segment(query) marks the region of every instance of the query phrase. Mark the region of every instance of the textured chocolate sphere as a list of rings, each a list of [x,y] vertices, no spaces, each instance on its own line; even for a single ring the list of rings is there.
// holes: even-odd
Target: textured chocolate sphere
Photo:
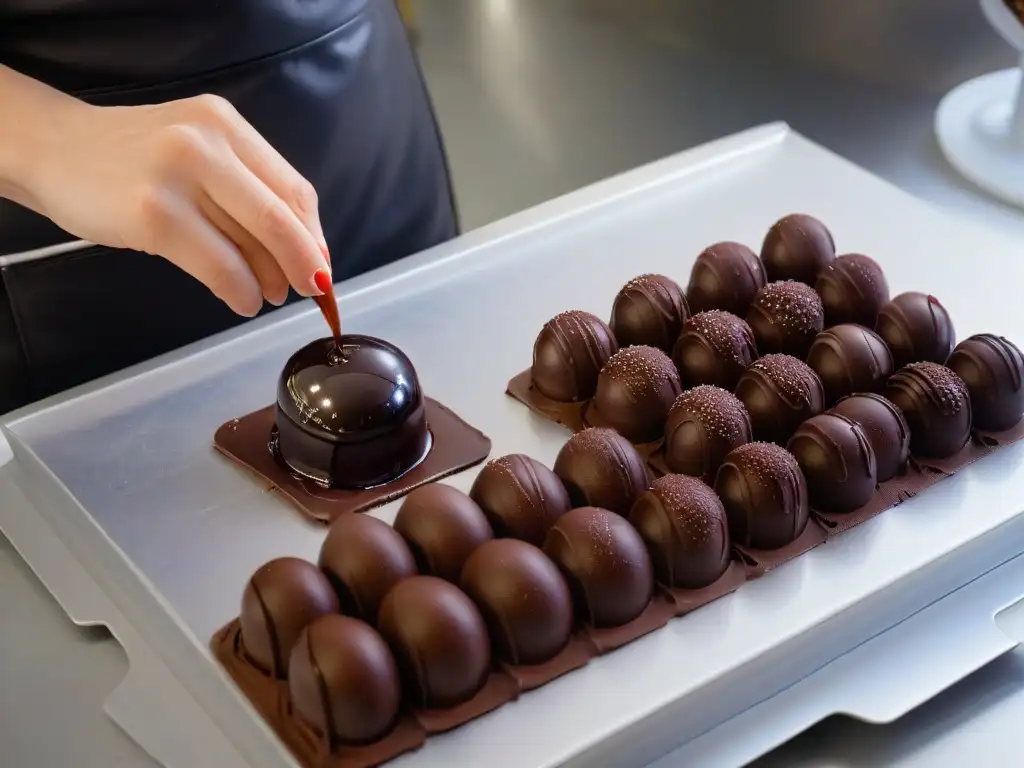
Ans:
[[[481,471],[474,482],[470,494],[486,515],[497,537],[520,539],[540,547],[550,526],[571,507],[567,491],[559,478],[547,466],[524,454],[513,454],[492,460]]]
[[[264,671],[282,679],[286,676],[289,655],[302,630],[317,617],[339,611],[338,599],[327,578],[315,565],[297,558],[285,557],[270,561],[253,574],[243,593],[240,615],[240,624],[243,644],[247,657]]]
[[[357,744],[375,741],[386,734],[397,719],[401,698],[401,688],[397,666],[390,650],[377,631],[361,620],[339,615],[324,615],[306,627],[290,654],[288,684],[291,699],[300,716],[335,742]]]
[[[699,589],[710,585],[719,579],[729,566],[731,549],[726,514],[720,499],[710,487],[697,478],[681,475],[667,475],[654,481],[650,489],[640,496],[630,512],[629,519],[646,544],[658,581],[666,586],[687,589]]]
[[[690,311],[681,287],[667,276],[653,274],[644,274],[629,281],[620,291],[614,300],[610,324],[620,347],[636,346],[649,346],[670,352]]]
[[[787,450],[796,458],[807,484],[810,505],[818,511],[839,514],[851,512],[867,504],[874,493],[877,482],[877,466],[873,449],[862,428],[850,419],[837,414],[821,414],[805,421],[796,431],[787,446]]]
[[[806,363],[787,355],[769,355],[759,359],[742,376],[735,391],[750,417],[754,439],[784,445],[800,423],[822,411],[824,406],[824,394],[821,382],[817,375]]]
[[[767,282],[764,267],[759,257],[749,247],[733,242],[721,242],[707,248],[698,256],[692,269],[687,292],[687,297],[691,311],[697,313],[718,309],[741,316],[746,313],[755,294]]]
[[[382,602],[378,629],[391,648],[399,668],[409,704],[421,708],[443,708],[455,706],[469,700],[484,686],[491,666],[490,644],[484,620],[472,600],[455,585],[432,576],[414,576],[397,583]]]
[[[375,625],[381,600],[396,582],[418,572],[414,557],[407,544],[393,528],[379,519],[363,514],[353,514],[340,517],[331,525],[320,551],[319,564],[332,583],[341,601],[343,613],[363,619]]]
[[[743,371],[758,357],[754,336],[748,324],[739,317],[724,311],[713,310],[696,314],[686,322],[673,350],[673,360],[680,375],[682,387],[688,388],[703,384],[709,384],[733,391]]]
[[[894,370],[892,357],[886,345],[877,334],[861,325],[844,324],[832,327],[817,335],[807,355],[807,363],[818,375],[822,383],[827,404],[832,404],[850,394],[871,392],[880,393]]]
[[[648,487],[647,471],[643,460],[631,443],[613,430],[602,428],[591,428],[582,431],[570,438],[559,452],[553,470],[567,489],[573,507],[592,506],[610,510],[621,515],[627,515],[636,498]]]
[[[462,589],[475,601],[488,627],[495,655],[503,662],[514,665],[529,665],[545,663],[561,651],[569,641],[573,620],[573,606],[568,586],[555,564],[537,546],[513,539],[499,539],[483,544],[467,561],[461,580]]]
[[[1019,349],[1010,341],[1002,337],[989,334],[975,335],[959,344],[954,350],[946,365],[966,383],[970,395],[974,425],[981,430],[1002,431],[1015,426],[1024,414],[1024,389],[1021,384],[1024,377],[1024,357]]]
[[[794,280],[813,286],[819,273],[830,265],[835,257],[835,245],[831,234],[824,224],[816,218],[803,214],[793,214],[783,218],[771,227],[762,245],[761,258],[769,281]]]
[[[814,286],[822,301],[825,315],[825,326],[852,323],[874,328],[880,309],[890,300],[888,284],[881,267],[870,257],[860,254],[847,254],[837,258],[819,274]]]
[[[577,310],[572,310],[558,315],[544,326],[535,342],[531,372],[533,385],[540,393],[553,400],[561,402],[577,402],[591,398],[596,388],[598,375],[606,362],[619,349],[609,325],[593,314]]]
[[[803,532],[808,522],[809,512],[806,481],[795,458],[786,450],[776,445],[767,443],[750,443],[734,450],[726,459],[716,476],[715,489],[726,511],[732,541],[741,546],[769,550],[781,548],[796,540]]]
[[[956,336],[954,326],[948,312],[936,298],[919,292],[907,292],[897,296],[880,310],[875,329],[889,348],[897,369],[914,362],[924,362],[945,363],[954,348]]]
[[[932,362],[923,362],[906,365],[890,378],[884,394],[902,413],[909,427],[911,452],[917,457],[937,459],[947,458],[961,450],[968,441],[972,424],[972,412],[969,391],[963,380],[947,367]]]
[[[622,349],[610,358],[600,373],[595,396],[591,406],[607,426],[613,428],[632,442],[643,443],[658,439],[663,433],[668,410],[681,391],[678,373],[670,358],[662,351],[653,347],[640,346]]]
[[[623,625],[638,617],[650,602],[653,590],[653,573],[651,561],[642,538],[626,519],[608,510],[583,506],[564,514],[548,533],[543,548],[544,553],[556,564],[568,583],[578,616],[593,627],[614,627]]]
[[[727,454],[737,447],[750,441],[752,436],[750,419],[743,404],[731,392],[709,385],[702,385],[681,393],[670,410],[665,434],[664,457],[666,465],[674,472],[701,478],[711,486],[719,467]]]
[[[745,319],[753,332],[758,351],[762,354],[788,354],[803,359],[815,337],[824,328],[824,313],[820,298],[814,290],[803,283],[792,281],[770,283],[759,291]]]
[[[846,417],[860,426],[871,445],[876,458],[877,482],[883,483],[899,475],[906,465],[909,457],[910,435],[909,428],[900,410],[888,400],[877,394],[869,393],[850,396],[839,401],[828,413]]]

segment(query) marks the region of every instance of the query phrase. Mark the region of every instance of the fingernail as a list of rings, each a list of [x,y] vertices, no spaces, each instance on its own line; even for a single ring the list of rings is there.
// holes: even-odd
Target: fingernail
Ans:
[[[320,250],[327,264],[328,270],[330,270],[331,264],[331,260],[328,246],[327,246],[326,242],[321,240],[319,243]]]
[[[330,273],[325,269],[319,269],[314,273],[313,283],[316,290],[321,294],[327,294],[332,288],[332,282]]]

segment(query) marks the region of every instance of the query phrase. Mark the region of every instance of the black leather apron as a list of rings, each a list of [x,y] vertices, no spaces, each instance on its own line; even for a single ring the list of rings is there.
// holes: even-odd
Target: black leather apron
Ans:
[[[443,148],[422,79],[393,0],[0,0],[0,63],[93,103],[127,105],[160,102],[209,92],[224,96],[316,187],[336,280],[352,276],[454,237],[457,227]],[[44,259],[14,260],[0,269],[0,412],[149,358],[242,322],[197,282],[162,259],[129,251],[91,247]],[[0,199],[0,256],[72,240],[50,221]]]

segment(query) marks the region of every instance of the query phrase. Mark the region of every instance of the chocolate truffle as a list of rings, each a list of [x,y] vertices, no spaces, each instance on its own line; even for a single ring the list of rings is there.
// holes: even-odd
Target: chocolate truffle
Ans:
[[[719,579],[729,566],[731,549],[726,515],[723,505],[713,490],[698,478],[681,475],[667,475],[654,481],[650,489],[640,496],[630,512],[629,519],[647,546],[657,580],[665,586],[686,589],[699,589],[710,585]]]
[[[610,325],[620,346],[649,346],[670,352],[690,311],[681,287],[667,276],[653,274],[644,274],[631,280],[620,290],[613,303]]]
[[[613,430],[604,428],[589,428],[578,433],[568,440],[558,454],[553,470],[566,487],[572,506],[592,506],[607,509],[622,515],[627,515],[635,500],[649,486],[644,461],[631,443]]]
[[[492,460],[481,470],[472,487],[470,496],[480,506],[498,537],[520,539],[540,547],[549,528],[571,506],[567,491],[561,481],[549,468],[530,457],[520,454],[513,454]]]
[[[1024,390],[1021,385],[1024,374],[1024,357],[1019,349],[1010,341],[1002,337],[989,334],[973,336],[957,345],[946,364],[968,385],[975,428],[991,431],[1004,431],[1016,425],[1024,413]]]
[[[665,464],[674,472],[701,478],[713,485],[715,475],[726,455],[735,448],[750,441],[752,437],[750,418],[743,404],[732,393],[711,385],[702,385],[680,394],[670,410],[665,434],[664,453]]]
[[[813,286],[819,273],[831,264],[835,257],[835,245],[831,234],[822,222],[806,214],[793,214],[783,218],[771,227],[762,245],[761,258],[769,281],[794,280]]]
[[[658,439],[663,433],[668,410],[681,391],[678,373],[670,358],[662,351],[652,347],[641,346],[622,349],[610,358],[600,373],[595,396],[590,406],[596,417],[634,443],[644,443]]]
[[[421,708],[445,708],[455,706],[471,699],[486,683],[491,663],[490,644],[484,620],[472,600],[454,584],[431,576],[414,576],[397,583],[381,604],[379,631],[394,653],[410,706]]]
[[[688,303],[692,312],[697,313],[718,309],[741,316],[746,313],[757,291],[765,285],[767,281],[763,264],[758,256],[746,246],[735,242],[721,242],[707,248],[698,256],[692,269],[687,292]]]
[[[862,428],[850,419],[836,414],[821,414],[805,421],[796,431],[787,446],[787,450],[796,458],[807,484],[810,505],[820,512],[842,514],[854,511],[869,502],[877,485],[877,467],[874,452]]]
[[[484,544],[468,559],[462,575],[461,587],[477,604],[488,627],[494,653],[501,661],[514,665],[531,665],[544,663],[561,651],[568,643],[573,622],[572,600],[567,584],[556,566],[540,549],[531,544],[513,539],[497,539]]]
[[[846,395],[865,392],[880,393],[894,370],[892,357],[886,345],[877,334],[865,327],[853,324],[841,324],[828,329],[817,335],[807,355],[807,363],[818,375],[822,383],[827,404],[833,404]]]
[[[824,328],[824,316],[821,299],[813,289],[802,283],[793,281],[770,283],[759,291],[745,319],[753,332],[758,351],[762,354],[789,354],[803,359],[815,337]]]
[[[741,546],[766,550],[778,549],[796,540],[804,532],[809,516],[807,485],[796,459],[787,451],[777,445],[766,443],[750,443],[736,449],[727,456],[716,477],[715,489],[726,511],[732,541]]]
[[[533,386],[543,395],[558,402],[578,402],[591,398],[595,392],[598,376],[605,363],[618,349],[618,345],[609,326],[593,314],[577,310],[571,310],[557,315],[544,326],[535,342],[531,372]]]
[[[787,355],[767,355],[754,363],[742,376],[735,392],[750,417],[754,439],[784,445],[800,423],[822,411],[824,406],[824,394],[821,382],[816,373],[806,363]]]
[[[324,574],[313,564],[297,558],[283,557],[269,562],[256,571],[247,584],[243,594],[240,615],[242,641],[246,654],[252,662],[264,671],[280,678],[286,677],[289,655],[302,630],[318,616],[339,612],[338,598]]]
[[[828,413],[846,417],[860,426],[872,447],[876,460],[878,483],[883,483],[902,473],[909,457],[910,433],[906,421],[899,409],[879,394],[869,393],[849,396],[839,401]]]
[[[875,329],[891,351],[896,369],[914,362],[945,363],[953,349],[955,342],[955,330],[949,314],[936,298],[919,292],[907,292],[897,296],[880,310]]]
[[[391,651],[378,632],[361,620],[339,615],[324,615],[312,622],[303,632],[290,654],[288,684],[292,703],[302,718],[328,737],[330,743],[360,744],[374,741],[385,735],[397,719],[401,696],[399,673]]]
[[[903,413],[910,430],[910,446],[912,454],[921,458],[940,459],[949,457],[961,450],[968,441],[972,424],[972,412],[969,392],[963,380],[947,367],[930,361],[906,365],[890,378],[883,394]]]
[[[319,559],[320,568],[327,574],[341,601],[342,612],[363,619],[372,624],[376,622],[380,603],[395,583],[416,573],[417,569],[413,554],[402,536],[386,523],[369,515],[353,514],[339,517],[330,527],[321,548]]]
[[[578,615],[584,622],[596,628],[621,626],[637,618],[650,602],[653,589],[653,572],[650,557],[640,536],[625,518],[607,510],[591,507],[573,509],[561,517],[548,533],[542,550],[556,564],[568,583]]]
[[[468,496],[454,487],[440,483],[431,483],[413,490],[404,500],[395,519],[394,528],[405,539],[413,553],[421,573],[435,576],[457,584],[463,567],[470,554],[483,543],[493,538],[491,526],[479,506]]]
[[[826,327],[853,322],[873,329],[880,309],[889,301],[889,288],[881,267],[870,257],[860,254],[848,254],[839,257],[819,274],[814,286],[822,301]]]
[[[758,356],[753,333],[745,321],[730,313],[717,310],[698,313],[687,320],[673,350],[673,360],[680,375],[681,383],[684,389],[706,383],[732,391],[743,372]]]
[[[368,336],[344,335],[339,348],[333,337],[315,341],[295,353],[285,366],[278,383],[276,429],[270,444],[275,454],[292,471],[325,486],[348,489],[363,489],[393,481],[417,465],[426,455],[432,443],[425,414],[425,400],[413,364],[395,345]]]

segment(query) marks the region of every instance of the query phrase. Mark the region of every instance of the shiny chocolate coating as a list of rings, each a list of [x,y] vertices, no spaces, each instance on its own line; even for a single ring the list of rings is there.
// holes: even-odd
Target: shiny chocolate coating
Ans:
[[[620,347],[637,346],[649,346],[670,352],[681,330],[683,323],[690,314],[686,299],[680,286],[670,278],[655,274],[644,274],[631,280],[620,290],[613,303],[610,324]]]
[[[792,214],[781,219],[771,227],[762,245],[761,255],[768,281],[793,280],[813,286],[820,272],[829,266],[835,258],[835,245],[831,234],[825,225],[816,218],[803,214]]]
[[[653,572],[651,560],[641,537],[625,518],[608,510],[582,506],[563,515],[548,533],[542,550],[556,564],[568,583],[578,618],[594,627],[614,627],[623,625],[638,617],[649,603],[653,592]]]
[[[721,577],[729,566],[731,546],[725,509],[713,489],[697,478],[671,474],[655,480],[650,489],[640,496],[630,512],[629,519],[647,546],[657,580],[665,586],[686,589],[699,589],[711,585]]]
[[[644,443],[658,439],[663,433],[668,410],[675,399],[682,391],[678,373],[670,358],[662,351],[653,347],[639,346],[622,349],[610,358],[600,373],[594,399],[590,405],[605,423],[634,443]]]
[[[692,269],[686,293],[690,309],[694,314],[717,309],[741,316],[746,313],[756,293],[767,281],[763,264],[758,256],[747,246],[733,242],[720,242],[707,248],[698,256]]]
[[[492,460],[479,473],[471,489],[470,496],[478,504],[489,521],[497,537],[519,539],[540,547],[550,526],[571,507],[568,494],[561,480],[545,465],[524,454],[512,454]]]
[[[543,395],[558,402],[578,402],[591,398],[594,394],[599,373],[606,362],[619,348],[611,329],[604,321],[590,313],[576,310],[561,313],[545,324],[535,342],[531,372],[533,386]]]
[[[839,401],[828,413],[846,417],[861,427],[871,446],[876,458],[877,482],[883,483],[902,473],[907,464],[910,446],[910,432],[902,412],[888,400],[878,394],[868,393],[849,396]]]
[[[709,485],[713,484],[719,466],[730,451],[752,439],[752,430],[749,416],[741,401],[730,392],[710,385],[701,385],[681,393],[670,410],[665,433],[664,462],[673,472],[701,478]]]
[[[824,328],[824,313],[820,297],[814,290],[803,283],[793,281],[771,282],[759,291],[747,314],[746,321],[753,333],[759,354],[788,354],[803,359],[815,337]]]
[[[861,254],[848,254],[837,257],[830,265],[820,272],[814,285],[816,291],[821,298],[825,316],[825,327],[849,323],[859,324],[870,328],[874,327],[880,310],[890,300],[888,284],[883,271],[875,260]]]
[[[743,372],[758,356],[754,335],[749,326],[743,319],[727,312],[716,310],[698,313],[687,320],[673,350],[672,357],[680,376],[682,387],[688,388],[703,384],[709,384],[732,391]]]
[[[491,666],[490,644],[485,623],[474,602],[455,585],[432,576],[414,576],[397,583],[383,600],[378,629],[392,650],[399,668],[408,704],[420,708],[445,708],[455,706],[469,700],[484,686]]]
[[[573,507],[591,506],[610,510],[621,515],[626,515],[639,495],[648,487],[648,479],[644,461],[631,443],[613,430],[605,428],[590,428],[573,435],[561,449],[556,459],[554,470],[568,492]]]
[[[385,735],[396,721],[401,701],[401,687],[398,669],[392,653],[378,632],[361,620],[339,615],[324,615],[305,627],[291,653],[288,670],[288,688],[293,705],[303,719],[329,738],[330,743],[360,744],[374,741]]]
[[[794,541],[803,533],[809,518],[808,492],[805,479],[795,458],[785,449],[771,443],[749,443],[730,452],[716,476],[715,489],[726,511],[732,541],[741,546],[766,550],[778,549]]]
[[[807,355],[806,362],[818,374],[823,386],[826,404],[833,404],[843,397],[851,394],[872,392],[881,393],[887,380],[895,370],[889,349],[879,336],[864,326],[852,324],[842,324],[827,329],[817,335]]]
[[[468,560],[462,574],[461,587],[474,601],[480,610],[488,627],[494,654],[499,660],[512,665],[531,665],[544,663],[561,651],[569,641],[573,620],[573,607],[569,588],[557,567],[537,546],[514,539],[497,539],[480,546]]]
[[[246,654],[253,663],[264,671],[279,678],[285,678],[290,653],[302,630],[315,619],[323,615],[339,612],[339,600],[326,576],[314,565],[298,558],[284,557],[269,561],[252,575],[243,593],[240,615],[242,642]]]
[[[767,355],[754,363],[742,376],[735,391],[750,417],[753,436],[755,440],[785,445],[799,424],[822,411],[824,407],[824,391],[818,375],[804,362],[788,355]]]
[[[931,362],[944,364],[953,350],[956,340],[954,325],[948,312],[936,298],[920,292],[907,292],[897,296],[880,310],[875,328],[876,333],[884,340],[892,353],[894,364],[897,369],[914,362]]]
[[[910,448],[913,455],[923,458],[940,459],[949,457],[961,450],[968,441],[972,424],[972,412],[969,391],[963,380],[947,367],[930,361],[906,365],[891,377],[883,394],[903,413],[910,430]]]
[[[340,351],[333,337],[317,340],[300,349],[288,360],[278,381],[276,431],[271,443],[276,456],[297,474],[325,486],[349,489],[367,488],[390,482],[416,466],[426,455],[432,442],[426,418],[424,397],[412,362],[395,346],[380,339],[357,335],[342,335]]]
[[[854,511],[868,503],[875,491],[877,483],[877,467],[874,452],[866,435],[860,426],[844,416],[826,413],[811,418],[800,425],[787,445],[787,450],[796,458],[807,484],[809,502],[812,508],[824,513],[843,514]]]
[[[360,618],[372,624],[376,622],[381,601],[396,582],[418,573],[413,553],[403,538],[387,523],[366,514],[349,514],[338,518],[330,527],[322,545],[319,556],[319,566],[330,580],[340,599],[343,613]]]
[[[438,577],[457,584],[466,561],[474,550],[494,536],[491,526],[478,504],[461,491],[444,483],[430,483],[414,490],[404,499],[394,522],[394,528],[405,540],[411,549],[421,573]]]
[[[1019,423],[1024,412],[1024,389],[1021,384],[1024,377],[1024,357],[1019,349],[1007,339],[990,334],[979,334],[971,337],[957,345],[946,364],[966,383],[970,394],[974,427],[989,431],[1001,431],[1009,429]]]

